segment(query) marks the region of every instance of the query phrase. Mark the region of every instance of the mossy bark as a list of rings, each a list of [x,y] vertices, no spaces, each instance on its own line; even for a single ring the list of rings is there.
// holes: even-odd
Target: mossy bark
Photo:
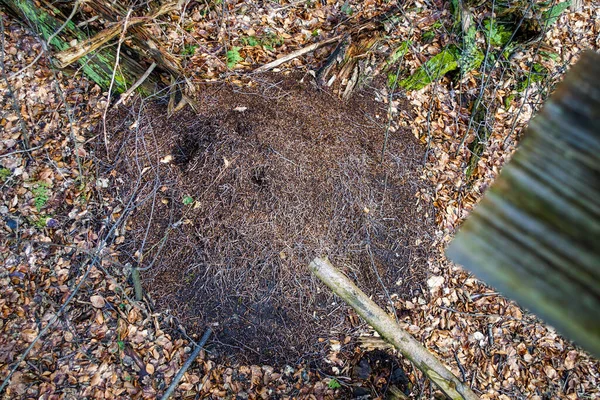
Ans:
[[[29,0],[0,0],[0,4],[6,8],[12,14],[34,26],[43,40],[50,40],[50,46],[56,51],[63,51],[69,49],[71,40],[84,41],[89,37],[71,21],[67,21],[60,11],[50,6],[40,6]],[[78,59],[82,71],[86,76],[105,90],[109,88],[116,62],[116,46],[100,49],[90,55]],[[119,60],[119,64],[114,77],[113,92],[118,93],[125,92],[146,70],[135,60],[122,51]],[[141,93],[146,95],[154,92],[158,82],[152,79],[148,79],[138,89]],[[64,23],[64,28],[58,35],[54,35]]]

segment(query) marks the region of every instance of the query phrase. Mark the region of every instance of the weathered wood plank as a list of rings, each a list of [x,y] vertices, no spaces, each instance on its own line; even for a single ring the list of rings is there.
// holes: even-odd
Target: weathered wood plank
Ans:
[[[448,257],[472,271],[481,279],[535,313],[562,333],[595,355],[600,357],[600,80],[600,55],[590,51],[584,53],[537,116],[531,122],[520,147],[481,202],[461,228],[447,250]]]

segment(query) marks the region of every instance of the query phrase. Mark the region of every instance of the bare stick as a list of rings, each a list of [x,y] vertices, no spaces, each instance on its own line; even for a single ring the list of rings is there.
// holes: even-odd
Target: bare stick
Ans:
[[[134,91],[146,80],[155,68],[157,66],[156,62],[153,62],[142,76],[128,89],[125,93],[121,94],[120,98],[114,107],[116,107],[122,103],[128,98],[129,98]]]
[[[195,359],[198,355],[201,350],[210,336],[213,331],[209,328],[208,328],[198,343],[196,343],[196,347],[195,349],[174,378],[172,382],[166,391],[161,398],[161,400],[167,400],[175,389],[179,383],[185,373]]]
[[[267,71],[277,67],[284,63],[308,53],[312,52],[319,48],[324,46],[335,42],[340,40],[344,35],[339,35],[317,43],[315,43],[301,49],[295,51],[278,59],[264,65],[260,67],[256,68],[254,72],[258,73]]]
[[[127,30],[128,23],[132,10],[133,9],[129,9],[125,21],[119,42],[117,47],[115,63],[107,96],[107,101],[105,109],[103,115],[103,125],[104,143],[106,148],[107,156],[108,158],[109,153],[107,133],[106,126],[106,118],[109,107],[112,88],[115,80],[116,73],[119,63],[120,52],[121,46],[125,39],[125,35]]]
[[[309,267],[314,274],[349,305],[370,325],[384,338],[388,341],[406,357],[411,361],[451,399],[478,400],[478,396],[445,367],[441,362],[422,345],[408,333],[404,330],[386,313],[348,278],[333,266],[327,259],[316,258],[310,263]]]

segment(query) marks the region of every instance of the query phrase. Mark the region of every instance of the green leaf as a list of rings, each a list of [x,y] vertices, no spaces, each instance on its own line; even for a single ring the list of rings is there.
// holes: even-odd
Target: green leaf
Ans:
[[[238,51],[242,48],[235,46],[234,46],[226,53],[227,65],[230,69],[234,67],[239,62],[243,60],[243,59]]]
[[[555,62],[560,62],[561,59],[559,54],[552,52],[540,51],[540,53],[544,58],[553,60]]]
[[[184,205],[189,205],[193,203],[194,201],[194,199],[190,196],[185,196],[182,201]]]
[[[542,13],[543,18],[547,26],[551,26],[556,22],[563,11],[570,7],[572,1],[569,1],[558,3]]]
[[[332,379],[330,379],[328,383],[328,388],[332,389],[336,389],[341,388],[341,386],[339,382],[334,378]]]
[[[354,12],[353,8],[350,6],[348,2],[346,2],[342,5],[341,9],[341,13],[342,12],[348,16],[352,16]]]

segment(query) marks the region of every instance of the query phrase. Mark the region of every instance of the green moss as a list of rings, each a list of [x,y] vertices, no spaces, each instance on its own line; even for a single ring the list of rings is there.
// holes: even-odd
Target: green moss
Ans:
[[[478,69],[485,57],[484,53],[478,48],[476,41],[476,36],[477,32],[476,28],[473,24],[464,36],[463,45],[459,59],[459,65],[462,72],[464,74],[475,69]]]
[[[0,180],[4,181],[2,182],[9,180],[7,179],[11,176],[11,172],[9,169],[5,168],[0,168]]]
[[[16,0],[16,4],[26,18],[32,22],[44,40],[48,40],[52,36],[50,43],[57,51],[64,51],[71,47],[68,41],[75,39],[79,41],[83,41],[87,39],[87,35],[76,26],[72,21],[68,21],[61,33],[52,37],[62,24],[53,16],[36,7],[33,2],[25,0]],[[82,57],[78,62],[81,66],[83,73],[90,79],[106,90],[109,88],[113,71],[113,67],[116,62],[116,55],[109,50],[105,49],[96,51],[93,56]],[[129,86],[128,83],[130,80],[118,70],[115,76],[113,90],[118,93],[126,91]]]
[[[400,81],[398,85],[407,90],[418,90],[423,88],[429,84],[440,79],[447,73],[458,68],[459,52],[455,46],[449,46],[417,69],[415,73],[409,77]]]
[[[497,20],[493,19],[485,19],[483,25],[484,23],[484,28],[483,32],[485,36],[487,41],[493,46],[498,47],[502,47],[507,44],[513,35],[513,32],[504,25],[503,24],[499,24]]]
[[[408,40],[400,43],[400,44],[390,55],[387,59],[386,62],[386,69],[388,69],[399,60],[404,57],[412,43],[410,40]]]

